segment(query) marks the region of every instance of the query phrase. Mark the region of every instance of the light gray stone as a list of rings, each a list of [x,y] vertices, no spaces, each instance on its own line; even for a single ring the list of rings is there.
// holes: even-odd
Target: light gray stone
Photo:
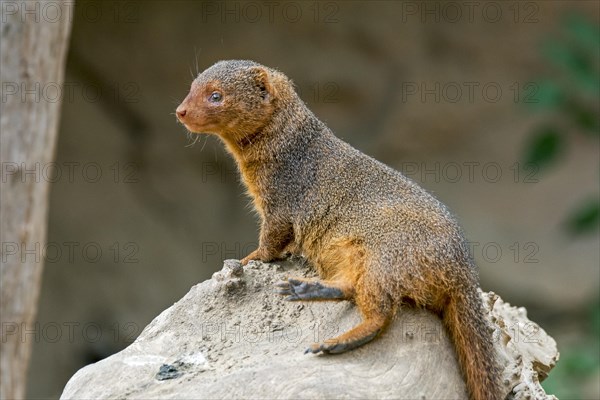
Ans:
[[[188,294],[153,320],[130,346],[118,353],[78,371],[67,384],[60,399],[152,399],[248,398],[295,399],[361,398],[452,399],[466,398],[465,385],[459,372],[454,350],[437,316],[425,310],[404,308],[389,327],[377,340],[353,351],[339,355],[304,355],[305,348],[314,341],[321,341],[347,330],[359,321],[358,312],[351,302],[287,302],[274,293],[273,283],[288,277],[312,276],[310,271],[293,263],[267,264],[252,262],[242,269],[236,260],[227,260],[222,270],[214,274],[212,278],[193,287]],[[507,394],[512,391],[511,398],[553,399],[545,394],[539,383],[554,365],[558,357],[556,343],[536,324],[528,320],[524,309],[510,306],[493,293],[482,293],[490,318],[497,327],[496,342],[501,361],[505,364],[504,381]]]

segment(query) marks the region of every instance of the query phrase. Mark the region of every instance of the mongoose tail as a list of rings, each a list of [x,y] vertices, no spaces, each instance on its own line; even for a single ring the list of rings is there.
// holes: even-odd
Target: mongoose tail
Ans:
[[[482,313],[482,304],[479,294],[476,290],[470,290],[466,296],[462,293],[454,296],[442,311],[444,325],[448,331],[451,339],[454,343],[460,366],[466,381],[471,400],[501,400],[498,378],[501,375],[492,355],[496,353],[491,340],[490,342],[491,333]]]

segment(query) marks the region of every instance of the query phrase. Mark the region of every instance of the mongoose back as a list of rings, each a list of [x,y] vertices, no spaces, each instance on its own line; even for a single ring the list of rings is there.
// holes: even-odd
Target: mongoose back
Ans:
[[[444,205],[407,177],[357,150],[337,137],[307,107],[295,92],[293,84],[283,73],[251,61],[220,61],[201,73],[192,83],[190,92],[176,110],[177,117],[191,132],[218,135],[237,162],[241,175],[261,219],[259,247],[241,261],[244,265],[251,260],[272,261],[290,253],[305,256],[316,268],[321,280],[290,279],[277,284],[278,293],[286,296],[286,300],[353,300],[364,318],[360,324],[342,335],[310,346],[306,352],[340,353],[356,348],[374,339],[391,320],[401,305],[407,301],[419,307],[425,307],[440,315],[454,344],[471,399],[478,400],[500,399],[499,372],[492,341],[492,331],[484,316],[476,269],[460,227]]]

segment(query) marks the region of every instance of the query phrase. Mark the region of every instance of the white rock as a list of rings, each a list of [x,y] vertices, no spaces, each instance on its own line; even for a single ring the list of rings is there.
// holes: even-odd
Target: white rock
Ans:
[[[137,399],[262,398],[279,399],[380,398],[411,399],[466,398],[465,386],[459,371],[454,351],[438,317],[424,310],[404,308],[384,333],[373,342],[353,351],[339,355],[304,355],[304,349],[313,342],[321,341],[347,330],[359,322],[358,312],[351,302],[287,302],[273,292],[273,283],[288,277],[311,275],[306,269],[288,264],[283,266],[253,262],[242,270],[235,260],[227,260],[223,269],[211,279],[193,287],[187,295],[152,321],[129,348],[78,371],[68,382],[60,399]],[[528,320],[525,311],[511,306],[492,293],[482,293],[485,305],[492,309],[489,318],[498,326],[496,346],[506,368],[504,374],[506,393],[515,398],[549,399],[539,384],[558,359],[556,344],[538,325]]]

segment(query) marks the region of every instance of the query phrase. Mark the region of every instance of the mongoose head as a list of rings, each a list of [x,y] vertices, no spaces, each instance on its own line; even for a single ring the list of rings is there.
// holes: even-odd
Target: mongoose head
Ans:
[[[275,109],[277,81],[283,79],[287,80],[283,74],[252,61],[229,60],[218,62],[204,71],[193,81],[188,95],[176,109],[177,118],[190,131],[196,133],[205,133],[218,135],[230,145],[239,146],[246,140],[252,140],[270,120]]]

